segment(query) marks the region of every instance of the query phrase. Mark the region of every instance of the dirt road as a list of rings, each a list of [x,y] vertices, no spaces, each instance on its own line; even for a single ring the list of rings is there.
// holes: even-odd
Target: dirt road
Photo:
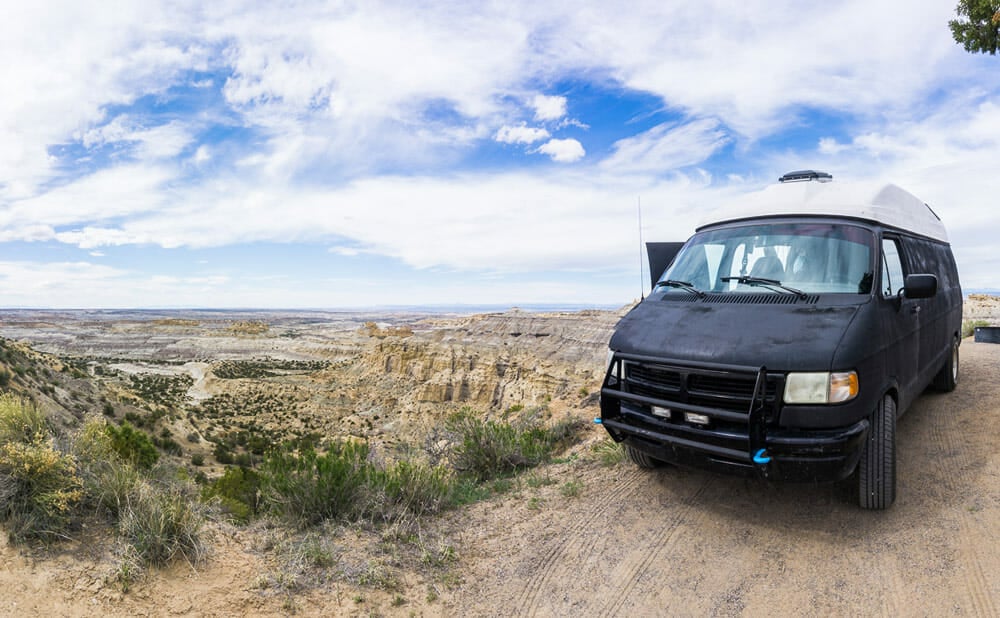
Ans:
[[[847,488],[835,486],[767,486],[757,482],[673,468],[645,472],[629,466],[587,469],[580,478],[586,490],[574,501],[552,492],[531,506],[480,505],[463,540],[471,568],[450,612],[456,615],[589,616],[873,615],[1000,616],[1000,345],[977,344],[968,339],[963,343],[960,384],[953,394],[924,394],[900,421],[898,428],[899,499],[887,513],[858,510]]]

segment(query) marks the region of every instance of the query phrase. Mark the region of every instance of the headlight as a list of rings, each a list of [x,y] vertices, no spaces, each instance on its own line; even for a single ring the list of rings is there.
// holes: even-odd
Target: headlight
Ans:
[[[613,361],[615,351],[609,348],[607,352],[606,368],[605,373],[609,370]]]
[[[848,372],[817,372],[813,373],[795,372],[787,375],[783,400],[788,404],[822,404],[846,402],[857,396],[859,388],[857,374],[853,371]]]

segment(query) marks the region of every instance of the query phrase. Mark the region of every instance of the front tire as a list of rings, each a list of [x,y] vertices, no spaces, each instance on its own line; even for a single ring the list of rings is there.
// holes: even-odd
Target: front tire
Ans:
[[[627,459],[636,465],[641,468],[650,469],[658,467],[660,464],[659,460],[652,457],[644,452],[637,449],[626,443],[622,444]]]
[[[947,360],[933,380],[932,385],[935,390],[946,392],[950,392],[954,390],[957,384],[959,375],[959,341],[954,338],[949,356]]]
[[[861,508],[873,510],[885,510],[893,504],[896,494],[896,455],[895,440],[896,418],[896,404],[891,396],[886,395],[876,408],[871,417],[871,424],[858,467],[858,497]]]

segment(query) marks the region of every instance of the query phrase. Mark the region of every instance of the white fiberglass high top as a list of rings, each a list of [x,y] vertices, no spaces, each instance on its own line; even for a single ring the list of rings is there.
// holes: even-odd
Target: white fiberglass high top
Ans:
[[[698,230],[713,224],[769,216],[801,215],[845,217],[870,221],[948,243],[948,236],[940,219],[925,202],[896,185],[876,182],[832,182],[829,174],[808,170],[786,174],[778,184],[771,185],[760,191],[742,196],[731,204],[711,213],[698,226]]]

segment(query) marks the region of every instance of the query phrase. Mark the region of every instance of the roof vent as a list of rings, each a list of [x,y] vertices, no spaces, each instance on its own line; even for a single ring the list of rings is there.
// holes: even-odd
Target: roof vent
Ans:
[[[807,181],[828,182],[832,181],[832,175],[826,172],[811,170],[801,170],[787,173],[778,179],[780,183]]]

